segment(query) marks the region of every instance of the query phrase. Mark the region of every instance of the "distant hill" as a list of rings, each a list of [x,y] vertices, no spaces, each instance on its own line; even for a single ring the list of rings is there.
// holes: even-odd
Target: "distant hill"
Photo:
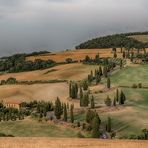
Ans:
[[[111,35],[95,38],[91,40],[89,40],[85,42],[80,44],[81,45],[76,46],[76,49],[86,49],[103,48],[109,48],[114,47],[118,48],[122,47],[131,48],[140,48],[138,49],[144,48],[148,48],[148,32],[133,32],[135,33],[131,33],[119,34]]]

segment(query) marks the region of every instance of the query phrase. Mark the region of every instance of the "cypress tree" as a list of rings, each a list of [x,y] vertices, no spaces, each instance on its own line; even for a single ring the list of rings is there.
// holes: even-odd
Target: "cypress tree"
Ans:
[[[66,123],[67,119],[67,108],[65,103],[64,105],[64,120]]]
[[[117,58],[117,54],[115,50],[114,55],[114,56],[112,57]]]
[[[108,72],[107,71],[107,66],[104,66],[103,69],[103,73],[104,77],[107,77],[108,73],[107,75]]]
[[[95,78],[96,80],[96,84],[98,84],[101,80],[101,79],[100,75],[97,74]]]
[[[88,82],[91,83],[92,82],[91,75],[88,75]]]
[[[61,102],[59,98],[57,98],[55,102],[54,112],[57,119],[60,119],[62,114],[62,107]]]
[[[67,108],[69,111],[69,103],[67,101]]]
[[[112,102],[109,96],[107,96],[107,97],[104,102],[105,102],[106,106],[111,106]]]
[[[119,100],[119,104],[122,105],[125,103],[126,99],[126,97],[124,93],[122,92],[124,91],[121,91]]]
[[[111,119],[112,118],[108,117],[107,126],[107,132],[109,132],[110,134],[111,130],[111,125],[112,127],[111,123]]]
[[[111,86],[111,82],[109,76],[107,79],[107,87],[109,90]]]
[[[120,63],[120,69],[124,68],[123,67],[123,62],[121,58]]]
[[[99,52],[95,57],[95,61],[98,65],[100,63],[100,59]]]
[[[100,129],[99,119],[96,117],[94,117],[92,124],[92,138],[100,138],[100,133],[99,129]]]
[[[91,69],[91,80],[93,80],[93,71]]]
[[[119,90],[117,88],[116,93],[116,100],[118,103],[119,99]]]
[[[113,106],[116,106],[116,97],[114,97],[113,104]]]
[[[74,123],[74,115],[73,111],[74,109],[74,105],[71,105],[70,110],[70,119],[71,123]]]
[[[96,116],[99,120],[99,124],[101,124],[101,120],[97,112],[95,112],[95,118]]]
[[[88,89],[88,86],[87,81],[84,81],[83,84],[83,89],[86,90]]]
[[[102,68],[103,67],[99,66],[99,75],[102,76],[103,75]]]
[[[77,98],[78,90],[78,85],[76,83],[72,83],[74,84],[71,84],[71,97],[72,99],[76,99]]]
[[[89,103],[89,97],[88,93],[85,93],[83,96],[83,105],[84,107],[88,107]]]
[[[126,57],[125,50],[122,55],[123,59],[124,58]]]
[[[94,96],[92,94],[91,103],[91,108],[94,109],[95,107]]]
[[[72,95],[72,91],[71,88],[72,90],[71,86],[72,88],[71,83],[70,81],[69,86],[69,96],[71,99]]]
[[[132,63],[133,61],[134,55],[134,51],[133,53],[132,51],[130,59],[131,61]]]
[[[83,106],[83,91],[81,87],[80,88],[80,106]]]

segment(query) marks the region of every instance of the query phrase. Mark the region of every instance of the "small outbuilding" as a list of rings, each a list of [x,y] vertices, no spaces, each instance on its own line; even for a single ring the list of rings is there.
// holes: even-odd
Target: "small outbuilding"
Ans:
[[[13,108],[20,109],[21,105],[22,102],[20,101],[6,101],[2,103],[4,104],[3,105],[7,108]]]

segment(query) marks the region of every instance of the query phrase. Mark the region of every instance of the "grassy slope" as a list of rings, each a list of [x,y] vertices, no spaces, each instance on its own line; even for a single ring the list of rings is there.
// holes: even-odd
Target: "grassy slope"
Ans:
[[[127,67],[124,69],[123,69],[117,73],[115,74],[111,77],[113,85],[114,84],[119,85],[132,86],[133,83],[137,83],[135,84],[141,83],[145,86],[148,86],[148,78],[147,80],[148,72],[148,65],[144,65],[138,66],[139,65],[132,67]]]
[[[125,135],[133,134],[137,133],[137,134],[144,128],[148,128],[148,117],[147,119],[148,112],[147,108],[148,104],[148,89],[144,89],[122,88],[122,89],[125,94],[127,98],[126,105],[126,110],[122,112],[122,111],[110,113],[109,114],[113,119],[113,123],[114,129],[118,131],[118,135],[119,137]],[[137,83],[136,84],[141,82],[143,85],[148,86],[148,78],[147,80],[148,72],[148,65],[143,65],[139,66],[133,67],[128,67],[117,73],[111,77],[111,82],[112,80],[113,85],[117,86],[122,85],[127,85],[132,86],[133,83]],[[111,92],[106,94],[106,95],[109,94],[113,98],[115,94],[115,92]]]
[[[126,88],[122,88],[122,90],[125,94],[127,99],[126,104],[122,109],[118,105],[116,109],[112,110],[114,108],[110,107],[112,111],[107,111],[109,110],[104,108],[105,113],[104,111],[102,114],[102,110],[98,110],[100,116],[103,123],[105,123],[109,115],[112,119],[112,127],[117,133],[117,137],[127,136],[133,134],[139,134],[143,128],[148,128],[148,117],[147,119],[148,113],[147,107],[148,105],[148,89],[140,89]],[[133,83],[137,83],[141,82],[147,86],[148,86],[148,81],[147,77],[148,73],[148,65],[143,65],[139,66],[133,67],[128,67],[115,74],[111,77],[112,85],[115,87],[123,84],[132,86]],[[99,93],[94,94],[97,105],[102,106],[104,105],[104,99],[109,95],[112,100],[113,100],[116,90],[115,88],[115,90],[104,93]],[[85,114],[81,114],[76,116],[76,119],[81,121],[85,120]],[[107,80],[102,81],[105,83],[106,81]],[[138,75],[134,75],[137,74],[138,72]],[[121,88],[118,89],[121,90]]]
[[[42,122],[40,123],[37,121],[29,119],[26,119],[22,121],[18,121],[12,122],[11,121],[5,122],[0,122],[0,129],[1,133],[10,134],[11,134],[17,137],[76,137],[77,133],[73,130],[69,128],[61,127],[54,124],[51,125],[45,122]]]

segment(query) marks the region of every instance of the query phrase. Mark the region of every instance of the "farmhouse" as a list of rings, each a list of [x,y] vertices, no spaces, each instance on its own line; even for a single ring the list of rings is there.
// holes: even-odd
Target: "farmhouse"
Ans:
[[[4,102],[3,105],[7,108],[13,108],[20,109],[21,105],[22,102],[16,101],[6,101],[8,102]]]

